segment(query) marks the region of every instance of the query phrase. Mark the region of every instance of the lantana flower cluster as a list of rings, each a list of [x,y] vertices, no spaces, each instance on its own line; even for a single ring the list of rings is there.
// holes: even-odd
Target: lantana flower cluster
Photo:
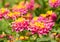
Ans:
[[[30,32],[31,30],[33,34],[36,33],[40,35],[42,34],[45,35],[51,30],[52,30],[53,25],[54,27],[55,22],[53,21],[55,21],[57,17],[55,13],[51,11],[49,11],[45,14],[42,14],[38,17],[34,17],[30,23],[31,29],[30,27]]]
[[[29,14],[27,13],[31,10],[34,10],[34,6],[35,8],[34,4],[34,0],[30,0],[30,2],[26,1],[27,2],[21,1],[18,5],[14,5],[11,9],[12,10],[10,10],[6,8],[1,8],[0,11],[0,18],[5,17],[7,19],[11,19],[15,20],[19,17],[24,16],[22,15]]]
[[[28,21],[23,18],[18,18],[17,20],[12,23],[12,27],[13,31],[15,30],[17,32],[22,31],[28,28],[29,28],[29,21]]]
[[[38,33],[36,34],[41,35],[39,34],[43,35],[47,35],[45,34],[49,33],[50,30],[52,30],[53,25],[54,27],[55,21],[57,18],[56,13],[52,12],[53,11],[49,11],[45,14],[42,14],[38,17],[33,17],[32,20],[29,21],[23,18],[18,18],[18,20],[14,21],[12,24],[13,31],[14,30],[19,32],[25,30],[30,30],[28,31],[32,32],[32,34]]]
[[[23,1],[21,2],[17,5],[13,6],[12,11],[15,12],[20,12],[22,14],[20,15],[25,14],[30,10],[33,10],[34,8],[34,0],[30,0],[30,2],[26,1],[26,2]]]
[[[56,8],[60,6],[60,0],[49,0],[49,4],[52,8]]]
[[[14,5],[11,9],[12,10],[10,10],[6,8],[1,8],[0,11],[0,20],[4,19],[9,20],[13,20],[11,21],[6,21],[10,24],[7,24],[10,26],[8,26],[11,30],[12,32],[21,33],[22,32],[23,33],[26,29],[28,31],[27,35],[23,34],[25,35],[19,37],[19,36],[17,33],[18,37],[15,39],[14,38],[12,35],[8,35],[4,34],[4,33],[3,31],[2,35],[0,35],[0,38],[7,37],[10,39],[8,42],[11,42],[9,41],[13,42],[15,42],[10,40],[12,39],[15,40],[25,40],[29,38],[30,35],[36,34],[40,36],[41,35],[46,35],[52,30],[54,25],[55,25],[55,20],[56,22],[57,17],[56,13],[51,10],[46,12],[45,14],[43,13],[38,16],[33,16],[36,14],[33,13],[35,9],[40,7],[37,3],[36,5],[34,0],[30,0],[30,2],[26,1],[21,1],[18,5]],[[54,8],[59,7],[60,5],[60,0],[49,0],[49,5]],[[27,36],[28,34],[29,36]],[[7,28],[7,30],[8,30],[8,29]],[[9,33],[9,32],[8,31],[8,33]],[[29,35],[29,33],[30,33],[30,34]]]
[[[7,13],[8,15],[10,11],[6,8],[1,8],[0,11],[0,19],[4,18],[8,18],[7,15]]]

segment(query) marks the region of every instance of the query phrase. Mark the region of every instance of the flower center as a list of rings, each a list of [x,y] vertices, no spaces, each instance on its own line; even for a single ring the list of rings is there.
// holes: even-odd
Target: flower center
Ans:
[[[3,14],[5,11],[5,9],[3,8],[1,10]]]
[[[39,17],[34,17],[33,20],[37,20],[38,18]]]
[[[45,19],[46,15],[47,14],[41,14],[40,16],[44,17]]]
[[[13,15],[11,11],[8,15],[8,16],[12,17]]]
[[[54,3],[58,0],[51,0],[52,2],[53,3]]]
[[[47,15],[52,15],[52,11],[47,11]]]
[[[26,19],[22,18],[19,18],[15,21],[18,22],[22,22]]]
[[[44,28],[44,23],[35,22],[35,25],[41,28]]]

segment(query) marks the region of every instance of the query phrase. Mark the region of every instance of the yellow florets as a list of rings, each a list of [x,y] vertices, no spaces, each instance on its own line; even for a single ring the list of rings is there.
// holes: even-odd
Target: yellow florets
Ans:
[[[1,12],[4,13],[5,12],[5,8],[1,8]]]
[[[10,12],[8,15],[9,17],[16,16],[20,15],[20,12]]]
[[[48,16],[46,14],[41,14],[40,16],[44,17]]]
[[[19,40],[24,40],[25,39],[24,36],[20,36]]]
[[[44,23],[36,22],[35,21],[35,25],[41,28],[44,28]]]
[[[14,12],[14,15],[20,15],[20,12]]]
[[[54,3],[58,0],[51,0],[52,2],[53,3]]]
[[[27,13],[27,15],[25,16],[30,17],[30,14],[32,13]]]
[[[47,14],[50,15],[52,14],[52,11],[47,11]]]
[[[19,40],[18,36],[15,40]]]
[[[19,18],[15,21],[18,22],[23,22],[25,19],[21,17],[22,18]]]
[[[11,17],[13,16],[13,13],[11,12],[7,15]]]
[[[21,36],[20,35],[19,40],[26,40],[30,37],[26,36]]]
[[[24,1],[21,1],[17,7],[20,8],[25,8],[24,3]]]
[[[37,20],[38,18],[39,17],[34,17],[33,20]]]

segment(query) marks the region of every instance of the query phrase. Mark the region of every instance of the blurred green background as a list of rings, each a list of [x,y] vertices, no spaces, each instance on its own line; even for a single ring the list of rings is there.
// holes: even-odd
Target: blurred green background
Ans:
[[[5,6],[7,4],[11,5],[10,6],[10,7],[14,5],[15,4],[19,3],[21,0],[0,0],[0,8]]]

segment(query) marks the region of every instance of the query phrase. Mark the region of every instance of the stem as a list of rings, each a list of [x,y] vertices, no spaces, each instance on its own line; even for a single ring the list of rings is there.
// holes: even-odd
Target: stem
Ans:
[[[4,8],[5,2],[5,0],[2,0],[2,4]]]
[[[27,0],[25,0],[24,2],[25,4]]]

